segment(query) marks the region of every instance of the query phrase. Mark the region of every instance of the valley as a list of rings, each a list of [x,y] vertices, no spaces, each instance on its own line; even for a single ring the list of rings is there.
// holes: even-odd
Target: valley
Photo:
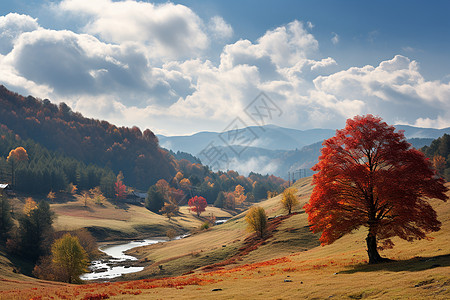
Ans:
[[[420,298],[447,299],[450,294],[450,259],[448,235],[450,231],[450,210],[448,204],[440,201],[430,201],[442,222],[442,230],[430,235],[432,239],[410,242],[395,239],[395,247],[381,253],[394,261],[379,265],[367,265],[367,255],[364,249],[364,228],[342,238],[332,245],[323,247],[318,244],[318,236],[310,233],[307,227],[306,215],[299,209],[291,216],[282,220],[264,241],[243,255],[239,255],[252,236],[245,230],[242,215],[238,215],[226,223],[192,235],[184,239],[133,249],[129,254],[138,256],[140,260],[152,262],[143,271],[127,275],[118,282],[89,284],[78,286],[31,280],[18,276],[13,279],[3,279],[3,291],[0,295],[1,299],[22,299],[45,295],[49,297],[74,297],[87,299],[96,295],[116,299],[127,297],[168,299],[173,298],[193,299],[199,297],[223,299],[249,297],[256,299],[278,298],[283,299],[306,298],[362,298],[366,299],[395,298],[401,299]],[[279,203],[279,196],[260,203],[268,212],[269,217],[284,215]],[[302,204],[306,202],[311,191],[310,177],[296,182]]]
[[[341,1],[105,0],[2,0],[0,7],[0,300],[207,299],[267,300],[308,299],[450,300],[450,1]]]
[[[0,102],[17,108],[2,111],[6,115],[0,128],[0,179],[8,184],[2,184],[2,241],[0,245],[0,299],[127,299],[132,296],[142,298],[215,298],[219,299],[242,298],[262,299],[335,298],[391,298],[408,299],[414,296],[437,299],[448,299],[450,280],[450,259],[448,235],[450,231],[450,213],[447,203],[430,197],[430,204],[442,226],[431,225],[428,239],[408,242],[394,237],[395,247],[380,252],[391,261],[369,265],[365,245],[366,226],[356,228],[330,245],[321,246],[320,233],[312,233],[311,213],[305,213],[305,205],[312,203],[314,187],[311,166],[317,163],[324,139],[333,135],[331,130],[300,131],[270,125],[249,129],[262,131],[253,147],[245,144],[219,145],[216,149],[229,157],[227,170],[214,170],[212,166],[203,164],[195,152],[211,139],[216,140],[222,135],[232,135],[240,132],[208,133],[182,137],[160,137],[161,141],[149,130],[141,132],[139,128],[118,127],[105,121],[88,119],[62,105],[58,106],[32,97],[25,98],[1,87]],[[433,177],[437,185],[434,195],[442,200],[449,195],[447,183],[437,177],[450,178],[447,166],[449,128],[439,129],[400,126],[413,147],[419,147],[431,160],[421,158],[429,181]],[[68,235],[74,235],[84,253],[84,269],[79,270],[76,276],[68,277],[55,262],[55,244]],[[249,214],[256,206],[263,212],[264,234],[259,235],[249,229]],[[292,214],[288,214],[283,202],[290,187],[295,203]],[[72,134],[82,146],[70,147],[66,144]],[[86,273],[88,262],[93,263],[93,273]],[[408,143],[404,149],[416,153]],[[23,108],[24,103],[32,104],[30,108]],[[347,222],[337,214],[336,220]],[[351,200],[358,192],[347,195]],[[47,129],[55,134],[46,136]],[[433,218],[433,213],[429,212],[425,216]],[[420,177],[419,173],[409,181]]]

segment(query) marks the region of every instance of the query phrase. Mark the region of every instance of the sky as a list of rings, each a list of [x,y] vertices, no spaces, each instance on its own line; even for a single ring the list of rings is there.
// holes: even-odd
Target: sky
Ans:
[[[57,103],[64,102],[87,117],[106,120],[119,126],[135,126],[165,135],[184,135],[202,131],[223,131],[234,126],[255,126],[268,124],[297,129],[327,128],[336,129],[345,127],[345,120],[356,115],[371,114],[377,115],[390,124],[407,124],[422,127],[442,128],[450,126],[450,1],[444,1],[245,1],[222,1],[216,0],[180,1],[44,0],[2,0],[0,7],[0,84],[23,95],[31,95]]]

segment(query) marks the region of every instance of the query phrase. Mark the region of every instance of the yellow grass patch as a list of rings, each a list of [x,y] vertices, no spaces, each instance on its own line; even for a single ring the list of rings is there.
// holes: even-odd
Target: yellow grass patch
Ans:
[[[437,212],[439,220],[443,223],[441,231],[431,234],[432,240],[423,240],[410,243],[396,239],[394,248],[381,252],[381,255],[397,261],[375,265],[368,265],[365,249],[365,240],[366,232],[364,228],[352,234],[344,236],[333,244],[324,247],[315,245],[318,237],[304,230],[306,225],[306,214],[300,213],[284,220],[272,237],[257,249],[232,265],[228,265],[224,269],[206,272],[198,268],[194,274],[179,277],[150,280],[79,286],[65,289],[50,287],[45,290],[31,290],[27,287],[19,294],[29,298],[35,295],[77,294],[81,299],[89,293],[106,295],[112,299],[128,299],[132,294],[134,299],[227,299],[450,299],[450,204],[432,199],[431,203]],[[135,253],[151,260],[157,264],[161,262],[168,271],[177,266],[185,267],[189,262],[196,264],[214,255],[238,248],[248,234],[240,215],[228,222],[182,240],[135,249]],[[276,197],[260,203],[272,216],[282,212]],[[306,179],[296,183],[303,200],[307,198],[306,191],[311,189]],[[140,275],[149,276],[155,271],[149,268]],[[297,251],[292,253],[297,246]]]

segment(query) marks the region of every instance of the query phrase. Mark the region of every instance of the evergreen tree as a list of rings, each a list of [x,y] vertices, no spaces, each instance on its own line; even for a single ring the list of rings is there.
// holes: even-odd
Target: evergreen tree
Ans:
[[[266,198],[267,196],[267,191],[269,190],[266,185],[262,184],[263,183],[256,182],[255,186],[253,190],[253,194],[255,198],[256,201],[259,201]]]
[[[219,208],[223,208],[224,204],[225,197],[223,192],[219,192],[219,193],[216,200],[215,199],[214,206]]]
[[[155,213],[157,213],[161,210],[164,205],[164,196],[159,192],[157,187],[154,185],[149,188],[146,199],[145,200],[145,207],[151,211]]]
[[[34,262],[36,262],[39,256],[43,255],[48,248],[46,244],[53,231],[52,224],[53,224],[54,214],[50,209],[48,202],[42,200],[38,205],[36,209],[31,210],[28,215],[23,215],[19,220],[20,250],[25,257],[28,258]]]
[[[2,241],[6,239],[7,234],[12,227],[13,223],[10,212],[10,205],[8,200],[6,196],[0,190],[0,238]]]

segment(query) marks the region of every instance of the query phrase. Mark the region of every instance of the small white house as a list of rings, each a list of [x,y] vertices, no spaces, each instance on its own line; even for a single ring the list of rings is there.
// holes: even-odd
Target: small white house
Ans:
[[[2,194],[3,195],[5,191],[12,189],[10,188],[12,187],[8,184],[0,184],[0,194]]]

